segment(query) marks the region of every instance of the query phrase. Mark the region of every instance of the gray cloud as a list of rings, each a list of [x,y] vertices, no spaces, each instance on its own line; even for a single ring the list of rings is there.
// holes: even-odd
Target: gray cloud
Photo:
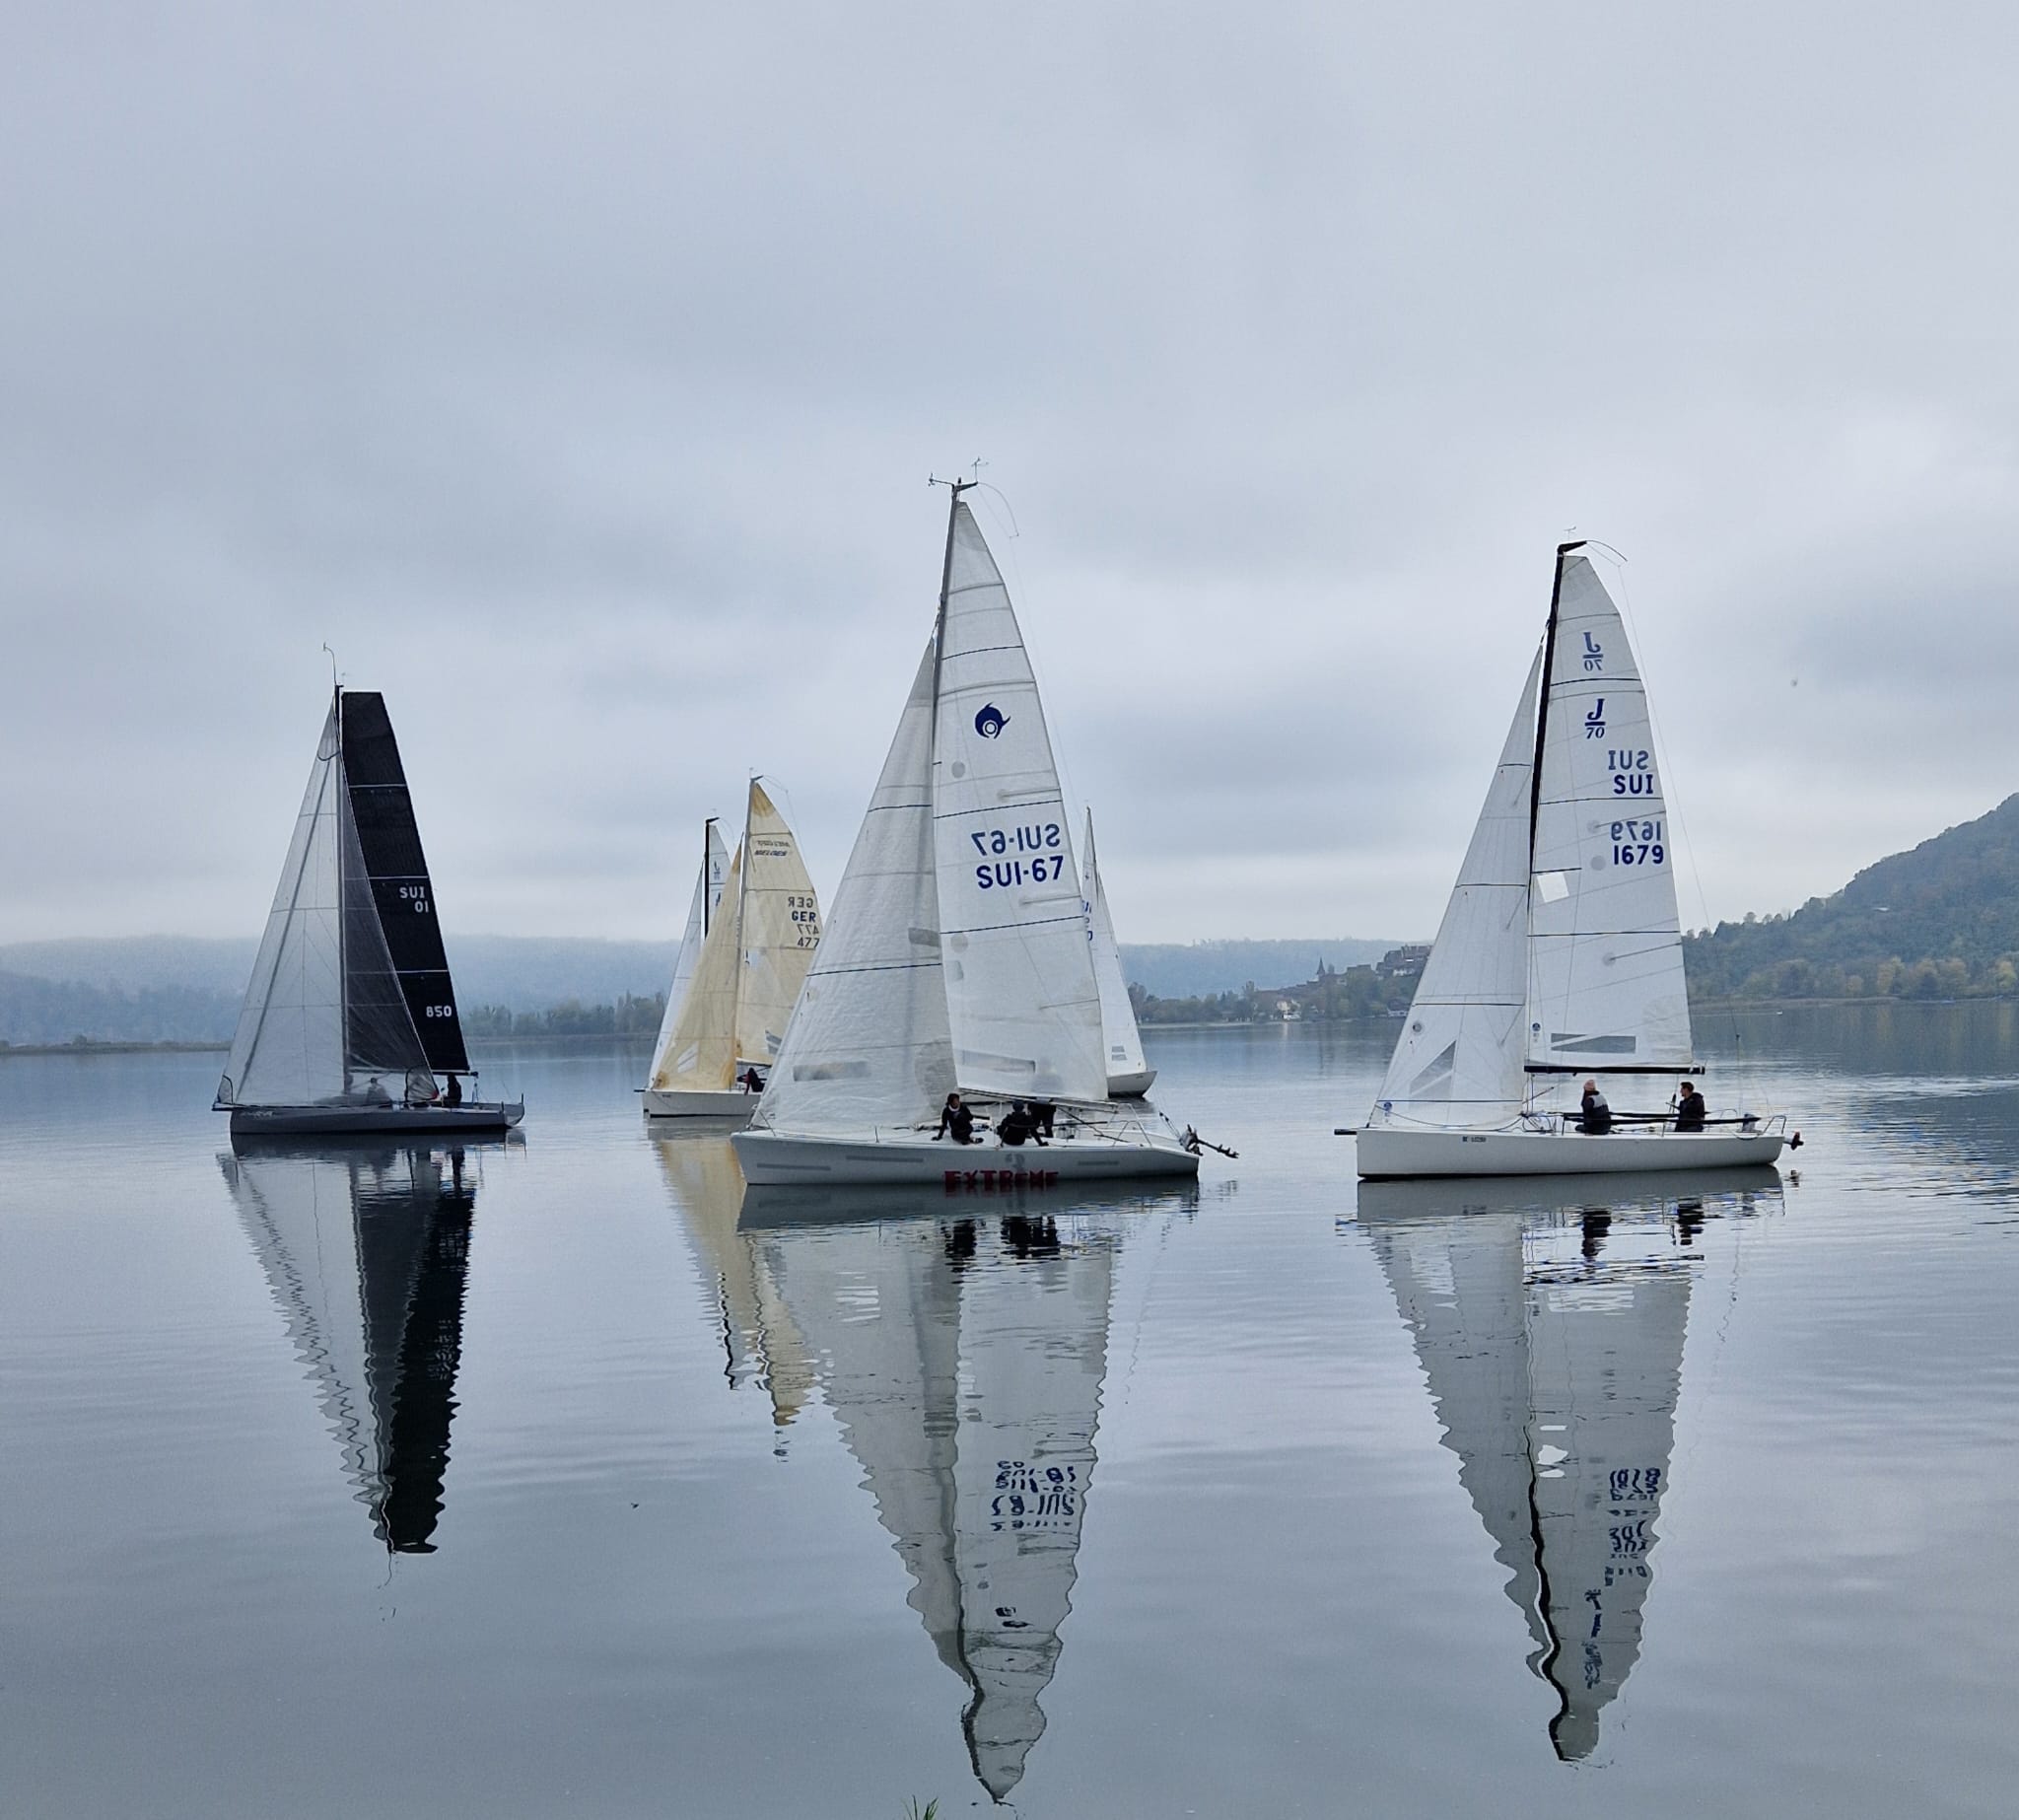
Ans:
[[[1335,10],[785,8],[719,18],[639,6],[300,13],[18,4],[0,29],[0,219],[11,266],[0,308],[0,935],[249,930],[263,912],[320,710],[323,639],[396,716],[448,915],[460,928],[662,936],[684,907],[693,826],[760,767],[789,787],[820,880],[837,876],[931,615],[942,504],[922,479],[981,454],[1010,503],[983,511],[1031,637],[1072,788],[1094,801],[1125,937],[1426,932],[1435,924],[1546,606],[1548,549],[1568,525],[1616,544],[1703,889],[1683,878],[1686,920],[1790,904],[2009,793],[2019,775],[2008,595],[2019,564],[2013,245],[2002,220],[2014,19],[1985,6],[1901,24],[1787,3],[1652,18],[1589,6],[1344,15]]]

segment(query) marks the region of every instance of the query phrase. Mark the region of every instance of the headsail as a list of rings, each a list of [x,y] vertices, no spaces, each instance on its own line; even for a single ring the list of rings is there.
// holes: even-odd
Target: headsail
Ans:
[[[1682,1069],[1693,1061],[1673,865],[1672,833],[1657,772],[1646,698],[1619,613],[1584,552],[1574,548],[1562,554],[1535,801],[1529,927],[1527,1062],[1556,1072]]]
[[[1088,919],[1091,952],[1100,1007],[1106,1073],[1111,1082],[1133,1077],[1140,1079],[1149,1072],[1139,1029],[1122,965],[1112,921],[1096,860],[1092,811],[1087,809],[1084,842],[1084,906]]]
[[[703,860],[696,878],[686,926],[681,942],[649,1075],[649,1085],[662,1089],[671,1085],[670,1065],[675,1030],[686,1006],[691,982],[700,959],[702,947],[722,896],[729,870],[729,854],[713,817],[705,823]]]
[[[941,957],[931,780],[936,649],[929,642],[843,876],[756,1118],[758,1125],[795,1133],[867,1134],[877,1129],[906,1129],[931,1122],[954,1079]]]
[[[944,939],[944,989],[958,1084],[964,1090],[1103,1102],[1108,1094],[1100,1011],[1083,907],[1057,770],[1034,677],[1007,590],[968,506],[956,496],[951,510],[937,665],[933,793],[940,936]]]
[[[397,746],[382,694],[346,691],[339,697],[344,775],[362,860],[402,999],[425,1055],[424,1067],[438,1073],[468,1074],[469,1065],[425,857]]]
[[[1480,817],[1380,1090],[1382,1111],[1447,1126],[1507,1124],[1518,1118],[1523,1104],[1528,933],[1529,838],[1534,731],[1542,657],[1539,651],[1527,678]]]
[[[345,1085],[341,844],[342,788],[336,703],[331,702],[247,990],[218,1097],[220,1105],[313,1104],[341,1094]]]

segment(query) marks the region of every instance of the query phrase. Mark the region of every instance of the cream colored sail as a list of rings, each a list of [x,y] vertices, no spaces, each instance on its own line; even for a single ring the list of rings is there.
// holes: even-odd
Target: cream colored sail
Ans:
[[[736,1046],[739,1063],[769,1066],[781,1050],[791,1014],[819,945],[821,928],[817,899],[793,833],[758,781],[751,780],[737,910],[742,962],[736,997]]]
[[[677,1018],[673,1024],[663,1060],[653,1078],[653,1087],[663,1090],[731,1090],[737,1075],[735,1021],[740,956],[735,916],[729,910],[740,885],[741,851],[731,861],[723,902],[704,941]]]
[[[703,945],[717,913],[729,871],[729,854],[713,817],[705,826],[704,856],[696,880],[685,931],[682,938],[648,1079],[650,1087],[662,1090],[672,1085],[668,1064],[673,1051],[675,1033],[685,1013],[690,986],[700,959]]]

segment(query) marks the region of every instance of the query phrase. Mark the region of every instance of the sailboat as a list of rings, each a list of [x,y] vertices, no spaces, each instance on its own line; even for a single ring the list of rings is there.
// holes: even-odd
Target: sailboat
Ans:
[[[1112,921],[1096,860],[1092,811],[1088,808],[1085,821],[1085,908],[1088,918],[1095,977],[1099,998],[1106,1058],[1108,1093],[1117,1098],[1142,1096],[1154,1082],[1156,1071],[1148,1065],[1122,966]]]
[[[1779,1195],[1778,1175],[1761,1168],[1754,1184],[1708,1196],[1689,1188],[1698,1177],[1636,1176],[1606,1185],[1602,1198],[1578,1206],[1508,1183],[1463,1188],[1408,1182],[1362,1184],[1358,1214],[1409,1329],[1460,1479],[1506,1572],[1505,1593],[1525,1620],[1532,1646],[1527,1665],[1555,1697],[1548,1736],[1559,1759],[1581,1762],[1598,1747],[1603,1711],[1618,1697],[1640,1653],[1663,1500],[1669,1489],[1690,1299],[1705,1265],[1700,1238],[1706,1218],[1747,1217]]]
[[[432,1553],[444,1497],[475,1193],[461,1150],[350,1148],[313,1154],[261,1146],[219,1157],[229,1190],[344,1461],[344,1470],[388,1553]]]
[[[754,1071],[770,1068],[781,1047],[796,998],[821,940],[818,901],[791,830],[758,780],[749,784],[743,838],[725,875],[721,867],[723,844],[713,818],[706,824],[703,861],[644,1096],[648,1117],[748,1117],[757,1105],[756,1095],[741,1084]]]
[[[335,689],[215,1104],[235,1135],[503,1130],[520,1122],[524,1105],[463,1099],[462,1081],[473,1081],[437,916],[436,901],[393,731],[381,694]]]
[[[1578,1173],[1771,1164],[1781,1152],[1786,1119],[1737,1111],[1709,1118],[1701,1130],[1676,1131],[1672,1113],[1618,1113],[1602,1136],[1578,1130],[1577,1084],[1585,1079],[1635,1082],[1696,1074],[1673,870],[1673,844],[1644,693],[1621,617],[1579,540],[1559,546],[1549,617],[1475,832],[1373,1111],[1358,1135],[1358,1173],[1369,1177]]]
[[[1112,1100],[1087,917],[1038,688],[1002,577],[956,482],[952,487],[938,618],[754,1122],[732,1139],[750,1183],[931,1181],[987,1175],[991,1183],[1197,1174],[1198,1155],[1158,1114]],[[969,1145],[933,1141],[943,1103],[953,1090],[983,1113],[1037,1099],[1058,1106],[1054,1141],[1043,1147],[1002,1145],[998,1128]]]
[[[994,1216],[849,1220],[842,1205],[793,1198],[790,1213],[747,1232],[813,1359],[816,1380],[912,1583],[909,1597],[940,1660],[965,1690],[960,1724],[975,1777],[997,1804],[1016,1787],[1048,1720],[1041,1704],[1059,1663],[1092,1480],[1116,1263],[1127,1227],[1123,1219],[1077,1215],[1057,1219],[1009,1207]]]

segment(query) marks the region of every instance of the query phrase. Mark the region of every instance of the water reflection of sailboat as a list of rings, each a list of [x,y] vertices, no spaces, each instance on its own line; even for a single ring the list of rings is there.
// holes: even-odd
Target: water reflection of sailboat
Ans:
[[[786,1221],[750,1231],[811,1353],[818,1381],[914,1585],[909,1597],[942,1661],[969,1690],[961,1723],[976,1778],[999,1803],[1016,1786],[1047,1718],[1039,1703],[1058,1665],[1091,1479],[1120,1225],[1102,1215],[1029,1215],[1009,1207],[922,1219]]]
[[[1732,1192],[1663,1194],[1660,1177],[1582,1181],[1574,1191],[1592,1199],[1566,1203],[1562,1183],[1362,1183],[1358,1213],[1412,1336],[1461,1480],[1508,1572],[1505,1592],[1525,1617],[1535,1645],[1529,1666],[1552,1685],[1560,1703],[1549,1732],[1559,1758],[1581,1761],[1597,1747],[1602,1710],[1618,1695],[1638,1656],[1661,1503],[1668,1484],[1688,1308],[1706,1219],[1753,1211],[1780,1189],[1772,1171]]]
[[[375,1532],[392,1553],[430,1553],[444,1499],[475,1185],[461,1150],[373,1148],[315,1154],[267,1150],[219,1156],[223,1171],[300,1359],[309,1368],[360,1501],[369,1507]]]
[[[804,1403],[813,1380],[804,1346],[751,1237],[736,1228],[744,1186],[727,1136],[696,1133],[654,1139],[661,1168],[692,1242],[717,1314],[726,1358],[725,1374],[732,1388],[758,1381],[769,1391],[776,1427],[789,1427]]]

